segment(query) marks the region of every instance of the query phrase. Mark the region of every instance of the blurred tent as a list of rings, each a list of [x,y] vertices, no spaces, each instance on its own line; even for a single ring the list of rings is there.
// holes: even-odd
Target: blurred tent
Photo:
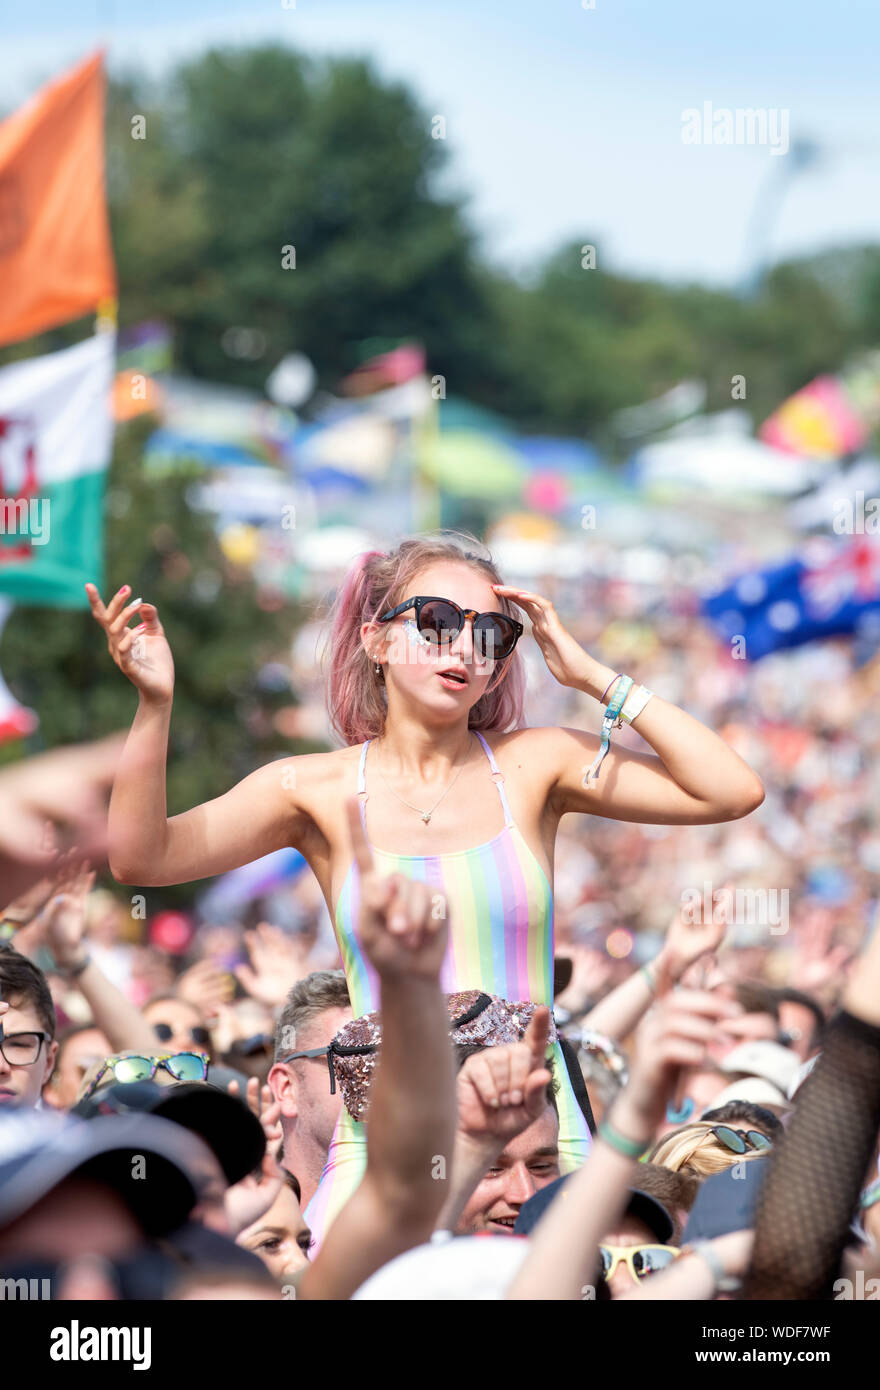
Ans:
[[[523,499],[529,507],[541,512],[559,516],[573,507],[587,490],[591,481],[596,477],[600,464],[598,454],[586,444],[576,439],[545,437],[525,437],[516,440],[515,447],[529,470],[523,489]]]
[[[298,561],[307,570],[320,574],[334,574],[346,569],[356,554],[362,551],[376,548],[376,537],[354,526],[331,526],[312,530],[304,535],[298,550]]]
[[[601,460],[596,450],[586,442],[573,438],[542,436],[526,436],[517,439],[515,446],[518,453],[523,457],[530,469],[539,473],[547,472],[557,474],[581,474],[590,472],[600,467]]]
[[[654,495],[674,496],[684,490],[701,489],[710,494],[733,497],[794,496],[802,492],[814,482],[821,471],[815,461],[787,453],[747,436],[709,434],[703,437],[683,436],[652,443],[639,450],[630,461],[631,471],[639,486]]]
[[[566,578],[576,578],[582,575],[584,570],[584,543],[581,537],[566,537],[554,539],[543,539],[533,536],[498,536],[494,531],[489,533],[493,557],[501,572],[506,576],[529,580],[545,575],[550,575]]]
[[[172,373],[156,378],[162,397],[161,426],[148,440],[144,453],[145,463],[155,471],[172,469],[179,460],[193,461],[206,468],[228,465],[246,466],[282,462],[285,447],[296,429],[297,417],[288,409],[269,402],[258,393],[221,384],[198,381]]]
[[[415,452],[417,465],[423,476],[431,480],[444,492],[459,497],[487,500],[512,499],[521,495],[527,475],[525,464],[513,447],[500,439],[473,429],[443,430],[418,442]]]
[[[390,421],[376,414],[361,410],[346,412],[342,417],[309,424],[298,431],[289,442],[288,456],[292,456],[296,472],[306,478],[329,471],[333,475],[374,482],[386,476],[394,454],[396,441],[394,429]]]
[[[296,485],[289,477],[275,469],[258,465],[249,468],[220,467],[203,481],[194,482],[187,491],[187,501],[196,509],[215,513],[224,521],[244,521],[282,526],[286,516],[290,530],[298,520],[301,526],[314,514],[314,505],[309,491]]]
[[[514,426],[504,417],[486,408],[459,397],[449,396],[439,402],[437,416],[440,433],[466,431],[507,439],[514,439],[516,432]]]
[[[145,445],[143,457],[146,467],[154,472],[172,471],[183,463],[193,463],[205,469],[237,467],[243,469],[262,466],[266,461],[259,453],[250,451],[241,444],[198,435],[188,435],[179,431],[161,428],[153,432]]]
[[[620,440],[630,442],[663,432],[680,423],[700,415],[704,410],[708,394],[706,383],[700,380],[684,380],[659,397],[618,411],[612,416],[611,423],[614,431]]]

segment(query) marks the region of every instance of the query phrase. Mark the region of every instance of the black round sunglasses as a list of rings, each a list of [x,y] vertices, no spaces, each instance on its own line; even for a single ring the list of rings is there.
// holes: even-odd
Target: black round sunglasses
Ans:
[[[438,646],[450,644],[463,629],[467,619],[472,619],[474,646],[480,656],[495,660],[503,659],[512,653],[523,630],[523,624],[506,614],[463,609],[453,601],[434,596],[415,596],[398,605],[377,620],[382,623],[388,622],[410,609],[415,609],[417,630],[430,642]]]

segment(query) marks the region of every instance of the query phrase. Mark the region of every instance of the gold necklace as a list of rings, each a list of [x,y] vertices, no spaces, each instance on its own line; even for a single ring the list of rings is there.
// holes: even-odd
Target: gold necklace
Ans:
[[[420,808],[409,802],[398,793],[389,785],[376,762],[376,771],[390,792],[401,802],[419,813],[424,823],[428,823],[437,807],[452,788],[460,775],[467,761],[473,741],[473,735],[470,736],[466,756],[452,780],[435,803],[428,811],[424,811]]]

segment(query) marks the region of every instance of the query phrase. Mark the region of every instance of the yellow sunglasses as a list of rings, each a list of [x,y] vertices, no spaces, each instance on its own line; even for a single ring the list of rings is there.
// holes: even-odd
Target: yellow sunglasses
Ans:
[[[623,1247],[603,1245],[599,1247],[602,1266],[602,1276],[606,1281],[612,1277],[619,1263],[625,1263],[634,1282],[638,1283],[647,1277],[669,1267],[680,1254],[680,1248],[666,1245],[639,1245]]]

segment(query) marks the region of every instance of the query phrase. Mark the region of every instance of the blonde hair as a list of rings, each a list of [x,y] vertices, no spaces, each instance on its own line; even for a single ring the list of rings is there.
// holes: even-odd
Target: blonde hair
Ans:
[[[702,1178],[722,1172],[742,1161],[756,1156],[763,1151],[749,1150],[741,1154],[733,1152],[720,1142],[712,1132],[718,1122],[698,1121],[681,1127],[664,1136],[653,1148],[648,1161],[676,1172],[684,1172]]]

